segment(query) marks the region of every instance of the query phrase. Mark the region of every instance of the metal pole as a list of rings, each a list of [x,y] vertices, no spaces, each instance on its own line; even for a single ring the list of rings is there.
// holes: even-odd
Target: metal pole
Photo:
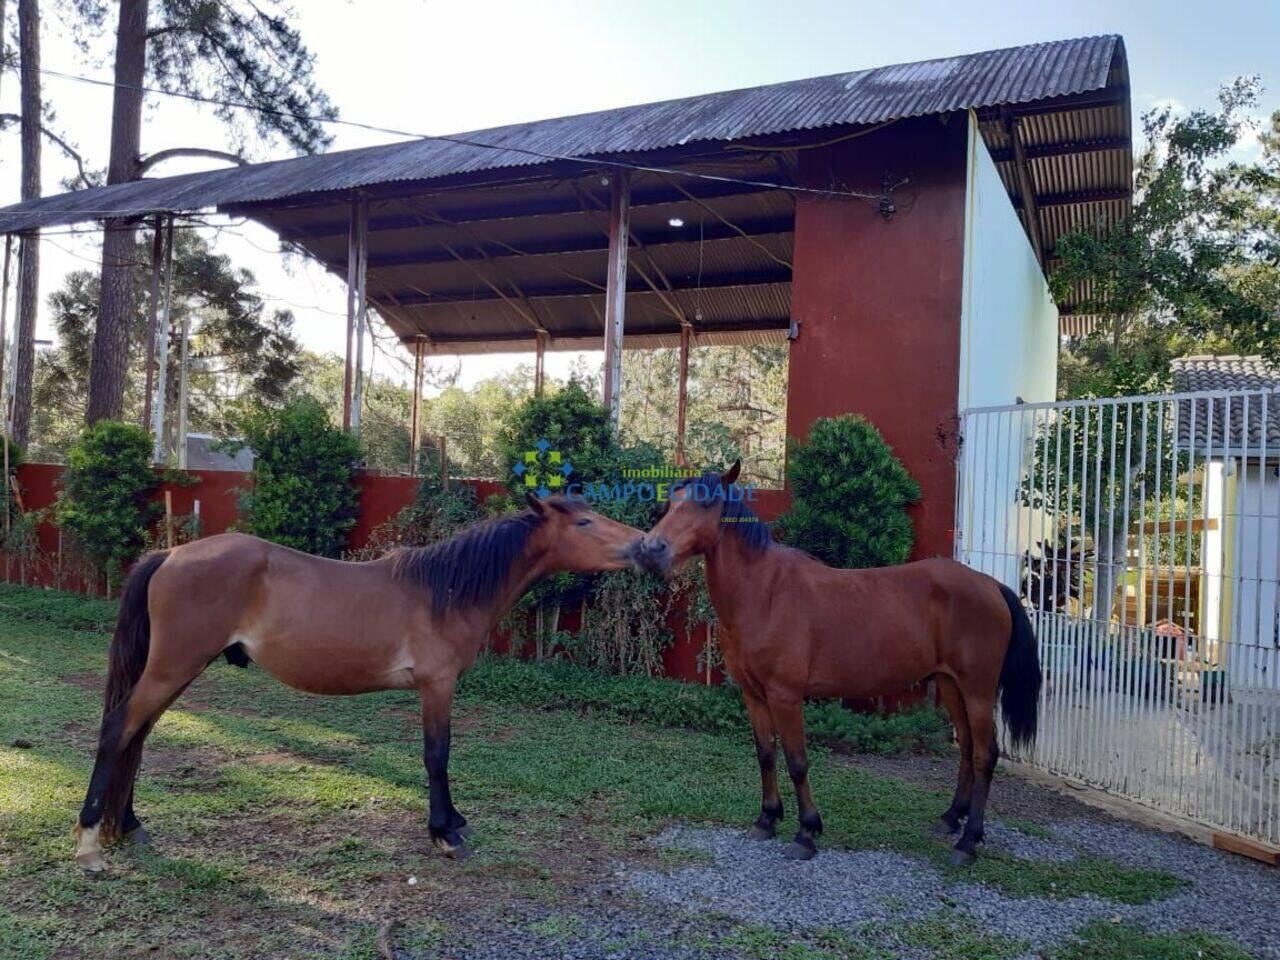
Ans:
[[[169,329],[170,325],[172,284],[172,271],[174,251],[174,220],[170,215],[166,227],[166,247],[164,273],[163,309],[156,330],[157,373],[152,422],[153,444],[153,458],[156,463],[164,463],[164,433],[167,379]]]
[[[355,308],[355,358],[352,381],[350,427],[352,434],[358,437],[360,432],[361,412],[363,389],[363,364],[367,319],[367,236],[368,202],[366,197],[361,196],[356,200],[355,217],[355,237],[356,245],[354,294],[356,299]]]
[[[679,373],[676,447],[677,457],[682,460],[684,456],[687,406],[687,385],[690,339],[690,328],[687,324],[683,324],[680,329],[679,358]]]
[[[0,415],[4,416],[7,424],[7,381],[5,377],[7,319],[10,281],[10,269],[13,238],[12,234],[6,234],[3,268],[2,292],[0,292]]]
[[[145,342],[147,351],[145,374],[144,408],[141,425],[146,428],[151,420],[155,365],[155,343],[163,257],[163,234],[161,217],[156,216],[153,226],[154,231],[152,255],[150,295],[148,310],[148,324]]]
[[[423,343],[419,340],[414,343],[414,374],[409,457],[409,475],[417,475],[417,465],[420,423],[420,414],[421,392],[423,365]]]
[[[187,469],[187,446],[189,387],[188,388],[189,373],[188,369],[189,361],[190,311],[186,311],[183,316],[181,328],[179,381],[179,403],[177,436],[179,469]]]
[[[619,420],[621,396],[621,363],[624,332],[627,277],[627,252],[629,229],[630,171],[619,170],[611,174],[611,189],[607,283],[605,298],[605,357],[603,391],[604,403],[608,406],[612,425],[616,428]]]

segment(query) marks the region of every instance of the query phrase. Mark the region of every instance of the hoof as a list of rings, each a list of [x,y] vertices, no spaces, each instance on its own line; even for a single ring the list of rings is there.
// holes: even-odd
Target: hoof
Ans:
[[[757,823],[753,823],[751,827],[746,832],[746,838],[753,841],[768,841],[774,838],[776,831],[773,827],[766,828]]]
[[[99,851],[89,851],[82,853],[77,853],[75,858],[76,862],[84,872],[91,874],[96,874],[105,872],[107,868],[106,862]]]
[[[444,837],[433,837],[433,842],[437,849],[442,852],[451,859],[462,860],[469,858],[473,852],[466,845],[460,835],[454,833],[452,842]]]
[[[957,848],[953,850],[950,859],[951,865],[955,867],[965,867],[970,866],[975,863],[977,858],[975,853]]]
[[[960,830],[959,825],[952,826],[947,820],[939,819],[934,825],[932,829],[932,835],[936,838],[943,838],[952,836]]]
[[[132,844],[139,845],[146,845],[152,843],[152,838],[150,834],[143,825],[139,826],[125,834],[124,839]]]
[[[815,848],[799,842],[792,841],[783,848],[783,856],[788,859],[792,860],[801,861],[809,860],[815,857],[817,852]]]

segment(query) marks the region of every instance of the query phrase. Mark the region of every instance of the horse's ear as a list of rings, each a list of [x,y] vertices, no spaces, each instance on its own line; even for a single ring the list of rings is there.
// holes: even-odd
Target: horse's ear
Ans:
[[[534,493],[531,491],[526,493],[526,501],[529,507],[540,517],[546,515],[547,505]]]
[[[725,486],[729,486],[735,483],[739,476],[741,467],[741,459],[735,461],[731,467],[720,477],[721,481]]]

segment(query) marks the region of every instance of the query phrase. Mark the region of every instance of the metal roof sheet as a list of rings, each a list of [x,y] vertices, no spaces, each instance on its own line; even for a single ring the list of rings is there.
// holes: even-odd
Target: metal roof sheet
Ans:
[[[529,167],[561,158],[602,158],[717,141],[723,142],[838,126],[868,124],[917,116],[1027,103],[1103,90],[1108,84],[1114,62],[1123,58],[1123,40],[1117,36],[1099,36],[1042,43],[801,80],[476,131],[447,139],[433,138],[91,189],[39,199],[0,209],[0,232],[157,212],[188,211],[407,181],[423,181],[490,170]]]

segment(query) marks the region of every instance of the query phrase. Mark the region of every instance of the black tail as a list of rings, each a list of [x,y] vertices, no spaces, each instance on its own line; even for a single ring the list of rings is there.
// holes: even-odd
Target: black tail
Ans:
[[[150,623],[148,603],[149,584],[154,575],[167,558],[167,552],[157,552],[148,555],[138,562],[125,581],[120,600],[115,633],[110,647],[108,676],[104,699],[103,732],[105,736],[113,714],[125,703],[142,673],[149,655]],[[128,746],[117,757],[103,803],[103,830],[107,837],[119,832],[122,816],[129,802],[141,757],[143,737],[135,736]],[[113,721],[117,729],[123,721],[122,715]]]
[[[1000,584],[1000,590],[1008,606],[1012,620],[1010,641],[1001,670],[1000,679],[1002,717],[1008,730],[1011,744],[1016,748],[1033,745],[1037,733],[1039,697],[1042,681],[1036,638],[1029,618],[1018,595],[1006,586]]]

